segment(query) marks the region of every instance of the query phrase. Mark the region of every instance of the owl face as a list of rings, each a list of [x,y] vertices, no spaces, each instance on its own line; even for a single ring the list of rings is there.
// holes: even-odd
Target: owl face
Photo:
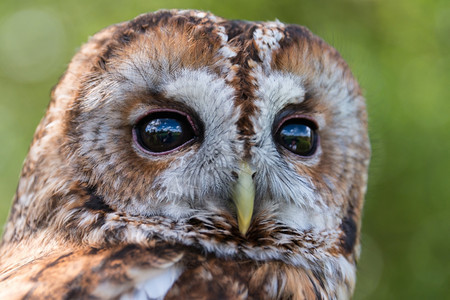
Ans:
[[[197,11],[162,11],[140,16],[131,21],[109,27],[95,35],[72,60],[68,70],[52,93],[52,102],[37,132],[25,165],[11,219],[16,223],[8,226],[4,240],[22,239],[39,227],[54,227],[57,232],[71,231],[71,236],[86,241],[98,240],[108,222],[127,217],[126,227],[137,220],[152,220],[162,218],[183,224],[204,235],[196,241],[208,249],[224,247],[221,253],[232,253],[229,239],[214,240],[214,247],[209,242],[208,227],[215,233],[225,231],[235,247],[250,252],[248,243],[261,244],[260,233],[278,234],[270,246],[292,243],[299,241],[307,235],[319,245],[333,244],[333,257],[354,262],[370,152],[367,131],[365,103],[358,85],[346,64],[336,51],[303,27],[276,22],[256,23],[226,20]],[[248,180],[250,185],[243,188],[244,204],[236,200],[236,185]],[[243,231],[237,220],[243,210],[248,226]],[[85,229],[68,231],[67,223]],[[266,257],[261,250],[257,256]],[[88,226],[91,235],[86,239]]]
[[[80,83],[77,101],[71,102],[64,150],[74,161],[77,169],[85,170],[78,180],[87,183],[113,207],[130,215],[164,215],[176,218],[186,217],[200,211],[226,210],[233,215],[232,189],[242,161],[247,161],[254,171],[255,192],[254,213],[271,212],[280,221],[300,230],[335,228],[346,213],[352,184],[358,186],[367,160],[367,137],[365,133],[364,103],[357,85],[337,53],[304,29],[278,23],[256,24],[235,24],[200,15],[196,25],[188,22],[183,14],[171,16],[161,14],[157,26],[141,29],[149,17],[143,17],[114,30],[115,38],[93,59],[91,69]],[[176,148],[161,140],[169,133],[176,134],[188,135]],[[151,135],[151,130],[164,131],[164,125],[156,125],[163,120],[176,122],[179,129],[166,129],[165,133]],[[149,149],[143,138],[160,140],[152,142],[167,149]],[[308,139],[314,145],[300,153],[301,143]],[[230,30],[241,30],[235,36],[230,36]],[[298,147],[298,151],[292,150],[291,143]]]

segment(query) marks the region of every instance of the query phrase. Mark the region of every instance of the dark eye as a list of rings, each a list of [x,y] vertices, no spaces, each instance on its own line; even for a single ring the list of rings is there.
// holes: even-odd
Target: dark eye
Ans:
[[[314,122],[307,119],[299,118],[291,118],[282,123],[276,133],[276,138],[279,144],[290,151],[296,154],[303,156],[309,156],[314,154],[316,150],[318,137],[316,131],[317,127]]]
[[[197,135],[190,117],[180,112],[166,111],[158,111],[149,114],[139,122],[134,129],[134,135],[137,142],[141,147],[150,152],[162,154],[176,149],[181,146],[195,139]]]

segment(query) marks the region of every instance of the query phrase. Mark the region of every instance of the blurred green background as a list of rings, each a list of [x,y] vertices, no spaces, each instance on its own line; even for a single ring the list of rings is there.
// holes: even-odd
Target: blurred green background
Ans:
[[[28,1],[1,0],[0,5],[0,138],[3,142],[0,151],[0,225],[4,225],[18,179],[20,170],[35,128],[45,111],[51,87],[55,84],[77,49],[88,37],[107,25],[127,20],[145,12],[165,8],[193,8],[207,10],[227,18],[257,20],[273,20],[277,17],[281,22],[303,24],[337,48],[349,63],[364,89],[368,104],[373,152],[364,216],[362,241],[363,249],[359,270],[355,299],[444,299],[450,294],[450,103],[450,0],[401,0],[291,1],[287,0],[229,1],[164,1],[68,0]]]

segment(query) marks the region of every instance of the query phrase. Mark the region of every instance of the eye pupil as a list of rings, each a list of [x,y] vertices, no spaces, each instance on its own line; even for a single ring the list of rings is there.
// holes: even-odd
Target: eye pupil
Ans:
[[[154,119],[147,123],[144,130],[143,138],[147,145],[151,145],[152,149],[161,148],[161,150],[170,148],[175,147],[180,140],[180,135],[182,132],[182,127],[179,121],[174,119],[164,118],[157,118],[159,119]]]
[[[308,120],[298,119],[290,119],[280,126],[280,128],[276,134],[280,144],[285,148],[298,155],[307,156],[311,155],[315,152],[316,146],[316,133],[314,129],[312,124],[308,124]]]
[[[193,139],[195,136],[194,130],[187,117],[181,114],[173,112],[156,112],[150,114],[137,124],[135,129],[137,141],[141,147],[150,152],[159,153],[169,151],[175,149]]]

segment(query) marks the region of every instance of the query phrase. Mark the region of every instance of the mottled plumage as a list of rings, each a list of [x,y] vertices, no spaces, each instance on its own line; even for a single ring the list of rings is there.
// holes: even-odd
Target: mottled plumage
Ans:
[[[355,283],[355,267],[359,252],[360,221],[370,153],[365,102],[357,82],[338,52],[303,27],[275,22],[229,21],[204,12],[171,10],[142,15],[131,21],[111,26],[93,36],[75,56],[53,92],[49,107],[37,130],[23,169],[0,249],[0,298],[16,298],[171,299],[350,299]],[[193,138],[179,147],[156,153],[143,147],[138,124],[150,116],[156,125],[174,115],[190,127]],[[298,152],[301,140],[292,149],[279,133],[290,124],[314,133],[311,151]],[[243,182],[250,180],[253,191],[236,192],[236,184]]]

